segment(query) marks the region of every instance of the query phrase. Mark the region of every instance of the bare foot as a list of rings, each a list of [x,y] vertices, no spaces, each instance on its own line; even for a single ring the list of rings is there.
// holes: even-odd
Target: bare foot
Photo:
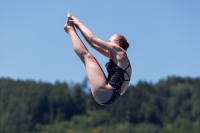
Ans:
[[[65,33],[66,31],[68,33],[70,29],[71,31],[74,27],[74,24],[73,23],[68,20],[70,20],[72,15],[70,14],[72,13],[68,12],[66,22],[64,26]]]

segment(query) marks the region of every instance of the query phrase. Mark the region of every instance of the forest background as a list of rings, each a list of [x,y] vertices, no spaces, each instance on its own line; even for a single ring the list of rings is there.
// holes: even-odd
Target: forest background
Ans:
[[[77,0],[41,1],[37,0],[33,1],[22,0],[18,1],[14,0],[5,1],[1,0],[0,3],[0,133],[89,133],[87,132],[99,133],[199,133],[200,121],[200,75],[199,71],[200,65],[200,56],[199,52],[200,48],[200,0],[169,0],[165,1],[155,0],[119,0],[99,1],[89,0],[85,1]],[[132,68],[133,74],[128,89],[120,99],[110,106],[101,106],[96,103],[91,95],[84,66],[73,50],[70,39],[63,29],[66,19],[66,15],[69,10],[74,16],[78,18],[98,37],[106,41],[115,33],[119,33],[125,36],[130,44],[130,47],[127,52]],[[95,51],[83,40],[89,50],[96,58],[104,71],[106,72],[104,65],[109,60]]]
[[[87,78],[81,83],[71,84],[64,82],[57,82],[54,84],[42,82],[37,82],[29,80],[14,80],[7,78],[0,78],[0,133],[79,133],[114,133],[177,133],[200,133],[200,78],[192,78],[168,77],[167,79],[163,79],[154,84],[143,81],[139,81],[136,85],[130,85],[124,95],[114,103],[108,106],[102,106],[96,103],[88,89],[88,83]]]

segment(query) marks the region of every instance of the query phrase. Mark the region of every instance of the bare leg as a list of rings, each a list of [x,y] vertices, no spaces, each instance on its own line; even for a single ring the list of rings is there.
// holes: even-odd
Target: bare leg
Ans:
[[[105,75],[100,66],[94,57],[92,56],[83,43],[80,39],[76,32],[74,26],[70,23],[72,22],[67,21],[67,23],[64,28],[68,33],[71,39],[74,50],[79,57],[81,59],[85,66],[87,75],[90,83],[91,89],[93,95],[95,100],[100,104],[109,100],[112,95],[113,91],[112,88],[107,82]],[[68,15],[68,19],[70,19],[69,17],[69,13]]]

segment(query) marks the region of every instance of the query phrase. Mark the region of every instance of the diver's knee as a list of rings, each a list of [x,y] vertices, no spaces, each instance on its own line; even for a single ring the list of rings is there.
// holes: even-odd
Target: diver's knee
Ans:
[[[84,55],[87,60],[95,60],[94,56],[90,53],[88,52],[89,53],[85,53]]]

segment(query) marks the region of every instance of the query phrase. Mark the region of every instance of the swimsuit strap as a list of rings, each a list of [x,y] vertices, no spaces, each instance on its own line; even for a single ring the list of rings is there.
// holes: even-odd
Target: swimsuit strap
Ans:
[[[127,75],[129,78],[129,80],[123,80],[126,81],[130,81],[130,76],[129,75],[125,70],[124,73],[125,71]]]
[[[125,70],[123,71],[127,71],[126,70],[130,65],[130,61],[129,64]]]
[[[129,78],[129,80],[123,80],[126,81],[130,81],[130,77],[128,73],[126,71],[126,70],[130,65],[130,61],[129,64],[125,70],[123,71],[126,72],[128,76]]]

